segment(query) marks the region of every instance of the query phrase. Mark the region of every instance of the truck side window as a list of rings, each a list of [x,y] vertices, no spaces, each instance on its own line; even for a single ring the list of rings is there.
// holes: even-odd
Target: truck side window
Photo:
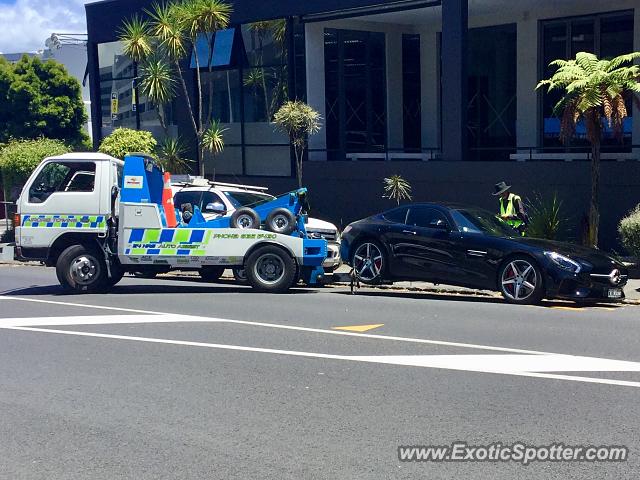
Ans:
[[[43,203],[53,194],[57,192],[94,192],[96,165],[92,162],[49,162],[40,172],[32,184],[29,190],[29,203]]]

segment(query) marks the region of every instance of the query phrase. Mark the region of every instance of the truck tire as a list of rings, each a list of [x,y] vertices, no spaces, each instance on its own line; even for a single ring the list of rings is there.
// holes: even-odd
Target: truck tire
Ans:
[[[280,248],[273,246],[265,246],[259,248],[250,255],[245,263],[246,267],[246,273],[248,282],[257,292],[280,293],[285,292],[291,288],[296,281],[297,277],[297,268],[295,260],[286,252]]]
[[[82,245],[72,245],[63,251],[58,258],[56,265],[56,274],[63,288],[78,293],[92,293],[100,290],[108,285],[108,280],[106,266],[103,254],[96,249],[92,249]]]
[[[113,287],[121,281],[124,276],[125,272],[122,266],[118,263],[112,263],[110,269],[111,273],[111,277],[106,279],[106,286],[110,288]]]
[[[199,270],[199,274],[202,279],[207,282],[215,282],[220,279],[224,272],[226,268],[219,266],[204,266]]]
[[[232,228],[247,229],[259,229],[261,221],[259,216],[256,211],[248,207],[242,207],[233,213],[230,220],[230,224]]]
[[[289,235],[296,229],[296,218],[290,211],[285,208],[278,208],[269,213],[266,220],[267,229],[272,232],[285,235]]]
[[[248,283],[246,269],[237,267],[233,269],[233,274],[234,278],[238,284],[246,285]]]

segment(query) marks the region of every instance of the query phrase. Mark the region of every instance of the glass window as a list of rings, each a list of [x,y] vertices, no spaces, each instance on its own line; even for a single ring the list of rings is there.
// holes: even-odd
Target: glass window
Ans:
[[[185,205],[189,204],[193,206],[197,206],[200,207],[203,192],[199,191],[179,191],[174,197],[174,205],[182,211]]]
[[[516,142],[516,129],[517,107],[516,95],[517,77],[517,53],[516,24],[505,25],[469,30],[469,79],[469,91],[468,126],[471,158],[475,160],[492,160],[501,159],[508,160],[509,154],[515,152]]]
[[[248,63],[249,66],[284,65],[287,60],[286,19],[278,19],[247,24],[242,26],[242,35]]]
[[[387,220],[395,223],[404,224],[406,223],[409,207],[400,207],[383,214],[383,217]]]
[[[465,209],[463,210],[451,210],[451,214],[456,223],[461,231],[467,233],[482,233],[494,236],[510,237],[519,235],[513,228],[490,212],[479,209]]]
[[[601,58],[611,58],[633,51],[633,13],[623,13],[619,14],[607,14],[576,19],[556,20],[546,23],[542,28],[543,62],[543,78],[548,78],[556,71],[556,67],[549,67],[549,63],[557,59],[575,58],[576,53],[583,51],[595,53]],[[561,120],[554,111],[554,107],[562,97],[562,92],[555,91],[550,94],[543,91],[543,125],[543,146],[565,148],[559,138]],[[571,147],[588,147],[584,125],[579,122]],[[628,147],[631,142],[632,119],[628,118],[624,125],[624,142]],[[615,146],[620,144],[610,130],[605,130],[603,145]],[[628,108],[629,113],[633,110]]]
[[[29,202],[34,203],[43,203],[53,194],[57,192],[94,192],[95,174],[96,168],[95,163],[89,162],[50,162],[43,168],[34,181],[29,190]]]
[[[426,228],[434,228],[438,229],[443,228],[448,228],[449,223],[444,215],[439,211],[430,207],[417,205],[410,208],[407,223],[408,225]]]
[[[265,193],[261,193],[238,191],[225,191],[224,194],[235,208],[248,207],[254,207],[271,201],[275,199],[273,196]]]
[[[420,49],[420,35],[416,34],[404,34],[402,38],[403,100],[403,118],[404,148],[409,151],[414,150],[420,151],[422,145],[421,136],[421,72]]]
[[[100,104],[102,115],[101,125],[102,129],[102,137],[108,136],[115,128],[121,127],[137,129],[137,113],[136,96],[134,92],[134,79],[137,74],[137,68],[134,62],[123,54],[121,42],[98,44],[98,52],[100,83]]]
[[[344,159],[346,153],[383,152],[386,147],[386,117],[385,34],[376,32],[326,29],[325,34],[325,85],[327,144],[330,159]]]
[[[268,123],[272,122],[274,115],[279,108],[288,98],[288,80],[286,67],[254,67],[245,71],[243,80],[245,113],[245,122],[259,122]]]

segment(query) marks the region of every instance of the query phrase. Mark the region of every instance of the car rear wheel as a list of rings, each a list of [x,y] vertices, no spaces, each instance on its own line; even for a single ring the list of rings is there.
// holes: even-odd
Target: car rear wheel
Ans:
[[[246,262],[246,273],[249,284],[255,289],[260,292],[281,293],[286,291],[292,287],[297,278],[297,268],[295,260],[287,253],[278,247],[270,246],[266,246],[258,249],[250,255]]]
[[[507,302],[515,304],[537,304],[542,300],[544,293],[542,274],[540,270],[534,261],[526,257],[515,257],[506,261],[500,270],[499,277],[499,285],[500,291]]]
[[[383,248],[377,242],[369,241],[365,241],[358,246],[355,251],[353,256],[352,263],[356,277],[362,282],[368,284],[373,284],[380,283],[383,279],[386,266],[386,260]]]

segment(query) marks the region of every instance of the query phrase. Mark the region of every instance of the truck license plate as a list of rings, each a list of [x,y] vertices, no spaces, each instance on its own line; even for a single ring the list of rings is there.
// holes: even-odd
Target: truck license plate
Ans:
[[[613,299],[618,299],[622,297],[622,290],[620,289],[609,289],[608,292],[608,298]]]

